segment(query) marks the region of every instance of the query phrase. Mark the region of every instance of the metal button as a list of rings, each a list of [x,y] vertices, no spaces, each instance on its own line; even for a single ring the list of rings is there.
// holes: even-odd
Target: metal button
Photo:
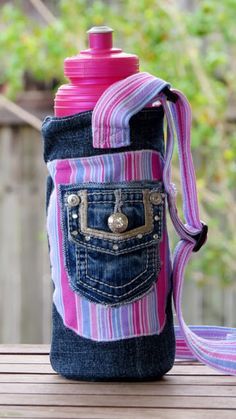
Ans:
[[[67,199],[68,204],[70,207],[74,207],[77,206],[80,202],[80,197],[78,195],[74,194],[70,194]]]
[[[120,212],[116,212],[116,213],[111,214],[108,219],[108,225],[111,231],[115,233],[119,233],[123,232],[127,229],[128,225],[128,219],[125,214],[124,214]]]
[[[159,192],[158,192],[154,191],[156,192],[151,192],[150,196],[150,200],[153,205],[158,205],[162,203],[162,194]]]
[[[158,234],[154,234],[153,237],[155,240],[159,238]]]

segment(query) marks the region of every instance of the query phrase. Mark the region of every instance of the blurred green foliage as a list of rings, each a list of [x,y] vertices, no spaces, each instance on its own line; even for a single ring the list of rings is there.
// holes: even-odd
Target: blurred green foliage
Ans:
[[[75,54],[86,47],[87,39],[86,30],[95,25],[109,25],[115,29],[115,45],[122,47],[127,52],[137,53],[141,61],[141,69],[168,80],[177,88],[185,92],[192,105],[193,113],[193,124],[192,143],[201,208],[202,217],[209,225],[210,232],[208,244],[193,260],[188,276],[202,284],[209,283],[233,286],[236,272],[236,236],[235,232],[236,216],[235,193],[236,169],[236,142],[235,125],[228,122],[227,115],[229,101],[236,93],[235,66],[236,35],[235,26],[236,0],[225,0],[221,2],[213,0],[186,1],[187,7],[181,10],[179,1],[151,0],[123,0],[115,2],[76,0],[70,1],[62,0],[58,2],[58,14],[52,22],[43,24],[24,14],[20,1],[11,2],[2,7],[0,22],[0,58],[1,62],[0,83],[6,84],[6,94],[14,98],[17,93],[23,89],[23,75],[26,69],[38,80],[58,79],[59,83],[63,82],[63,62],[64,58]],[[175,154],[173,175],[175,182],[179,186],[179,179],[176,154]]]

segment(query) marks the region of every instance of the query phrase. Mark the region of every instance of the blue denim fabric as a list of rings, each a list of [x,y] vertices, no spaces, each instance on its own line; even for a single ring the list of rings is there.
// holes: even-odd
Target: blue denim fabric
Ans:
[[[93,381],[134,381],[155,380],[161,378],[164,374],[170,370],[174,362],[175,352],[175,340],[171,305],[171,301],[169,297],[167,308],[167,319],[165,327],[160,335],[155,335],[109,342],[97,342],[78,336],[71,330],[64,326],[61,318],[53,304],[53,328],[50,361],[54,370],[58,372],[63,376],[69,379]]]
[[[103,154],[146,149],[150,149],[158,151],[163,154],[164,150],[163,133],[163,117],[164,115],[163,108],[156,108],[145,109],[132,117],[130,121],[130,133],[131,145],[127,147],[123,147],[114,149],[95,149],[92,145],[92,132],[91,125],[92,111],[85,112],[67,117],[60,118],[49,116],[45,118],[42,127],[42,132],[44,139],[44,158],[46,162],[56,159],[91,156],[99,155]]]
[[[66,377],[81,380],[96,380],[100,381],[109,380],[121,381],[128,380],[153,380],[161,377],[173,366],[175,354],[175,340],[173,324],[171,301],[170,294],[166,310],[167,318],[165,327],[160,335],[146,336],[109,342],[96,342],[79,336],[65,326],[53,303],[52,330],[52,336],[50,356],[51,364],[55,371]],[[44,139],[44,158],[46,162],[55,159],[83,157],[116,152],[146,149],[152,149],[164,153],[163,126],[163,109],[146,109],[140,112],[132,118],[130,123],[131,137],[131,146],[114,150],[94,149],[92,145],[91,116],[93,112],[87,112],[63,118],[47,117],[43,124],[42,131]],[[47,206],[53,189],[53,185],[50,177],[47,178]],[[135,222],[143,223],[141,212],[139,207],[139,216]],[[89,217],[92,228],[96,226],[96,220]],[[94,271],[91,257],[91,270]],[[135,224],[129,228],[134,228]]]
[[[162,237],[163,225],[163,209],[164,205],[163,188],[161,182],[129,182],[105,184],[88,184],[60,185],[60,200],[63,217],[63,231],[64,243],[63,243],[65,262],[72,289],[93,302],[115,306],[133,301],[147,292],[158,276],[160,269],[159,244]],[[125,231],[119,234],[110,231],[107,220],[114,211],[116,204],[116,190],[120,193],[122,203],[121,212],[127,217],[128,225]],[[151,193],[163,194],[161,204],[155,205],[150,202]],[[71,207],[67,202],[68,196],[79,196],[78,204]],[[85,216],[86,226],[83,225],[82,210]],[[153,218],[157,216],[157,221]]]

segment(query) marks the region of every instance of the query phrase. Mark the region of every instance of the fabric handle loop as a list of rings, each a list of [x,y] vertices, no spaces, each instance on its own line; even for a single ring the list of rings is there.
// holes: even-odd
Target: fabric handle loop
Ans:
[[[135,74],[110,86],[99,99],[93,111],[92,118],[93,148],[116,148],[130,146],[130,136],[129,121],[132,116],[141,110],[145,106],[155,100],[157,96],[164,88],[170,85],[165,81],[143,72]]]
[[[191,152],[191,108],[185,96],[179,91],[172,88],[171,92],[178,99],[174,102],[168,103],[163,91],[170,84],[147,73],[138,73],[116,83],[106,90],[97,103],[92,115],[93,147],[105,148],[126,146],[130,144],[129,121],[131,117],[145,106],[154,100],[159,100],[164,108],[167,121],[167,135],[165,159],[163,174],[163,179],[168,198],[169,213],[176,231],[179,236],[180,240],[175,249],[173,259],[173,273],[174,303],[179,325],[175,327],[176,339],[176,357],[196,359],[212,367],[236,376],[236,329],[231,328],[202,326],[187,326],[184,320],[181,307],[185,268],[193,252],[199,249],[206,240],[207,228],[204,223],[200,220],[194,167]],[[176,204],[176,187],[171,181],[171,164],[175,137],[177,138],[179,161],[182,186],[184,224],[179,217]]]

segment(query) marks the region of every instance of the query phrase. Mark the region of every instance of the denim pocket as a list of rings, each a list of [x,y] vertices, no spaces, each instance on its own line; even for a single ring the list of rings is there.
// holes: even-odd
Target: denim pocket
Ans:
[[[153,283],[157,280],[160,269],[159,243],[162,237],[163,225],[163,217],[165,201],[161,182],[137,182],[102,184],[91,183],[85,184],[60,185],[59,189],[61,208],[65,265],[69,276],[70,284],[73,290],[93,302],[112,306],[116,306],[136,300],[149,291]]]

